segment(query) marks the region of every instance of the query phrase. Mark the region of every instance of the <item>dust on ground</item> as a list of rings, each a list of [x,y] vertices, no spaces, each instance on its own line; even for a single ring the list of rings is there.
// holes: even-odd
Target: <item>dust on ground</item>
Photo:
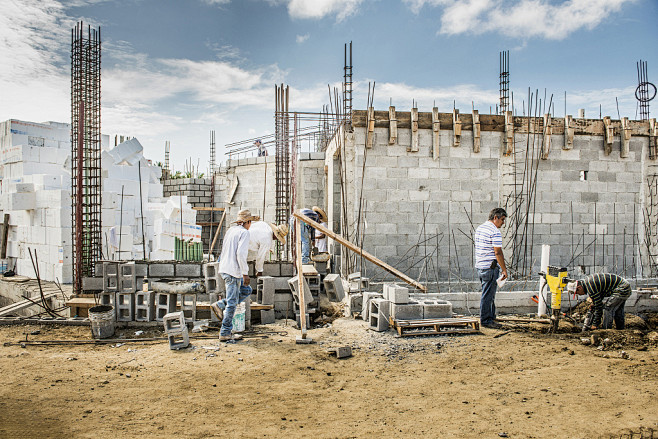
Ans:
[[[658,437],[658,415],[656,397],[658,390],[658,337],[654,336],[658,319],[654,316],[629,320],[629,329],[622,331],[595,331],[601,340],[613,340],[605,346],[584,345],[581,339],[590,337],[574,331],[564,320],[557,335],[545,334],[546,325],[510,323],[500,330],[484,328],[481,335],[396,338],[393,332],[379,333],[367,330],[366,321],[342,318],[308,333],[316,343],[298,346],[294,340],[299,331],[282,323],[255,327],[256,332],[237,344],[219,343],[216,332],[192,339],[190,348],[172,352],[165,341],[131,343],[123,341],[105,345],[3,346],[0,350],[0,437],[192,437],[299,437],[344,438],[348,437],[537,438]],[[89,327],[12,326],[0,328],[0,341],[90,339]],[[162,337],[160,328],[152,328],[136,337],[135,329],[118,331],[115,338]],[[331,348],[347,345],[354,349],[352,358],[338,359],[327,352]]]

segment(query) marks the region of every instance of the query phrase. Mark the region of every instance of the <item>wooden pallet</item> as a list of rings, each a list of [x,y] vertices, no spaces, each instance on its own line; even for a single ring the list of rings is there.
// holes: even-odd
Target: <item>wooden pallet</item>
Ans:
[[[475,318],[456,318],[434,319],[398,320],[390,317],[390,325],[396,329],[400,337],[422,335],[444,335],[467,334],[479,333],[479,319]]]

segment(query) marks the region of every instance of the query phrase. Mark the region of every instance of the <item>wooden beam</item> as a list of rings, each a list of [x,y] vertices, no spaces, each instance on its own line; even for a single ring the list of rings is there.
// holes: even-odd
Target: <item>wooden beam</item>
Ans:
[[[462,125],[460,120],[459,109],[454,109],[452,114],[453,118],[453,133],[454,137],[453,146],[455,147],[459,147],[461,138],[462,130]]]
[[[573,119],[571,115],[566,115],[564,121],[564,133],[565,139],[563,147],[564,150],[569,150],[573,148],[574,134],[574,128],[572,125]]]
[[[621,141],[620,158],[627,158],[629,154],[630,146],[630,141],[632,136],[628,117],[622,117],[621,122],[622,128],[620,132],[621,136]]]
[[[307,332],[305,294],[302,257],[301,242],[301,223],[299,220],[304,218],[298,217],[298,221],[295,221],[296,243],[296,260],[298,284],[297,287],[299,304],[301,333],[302,339],[306,338]],[[299,212],[295,212],[296,215]]]
[[[543,130],[543,139],[540,158],[543,160],[547,160],[550,151],[551,141],[552,128],[551,123],[551,117],[549,113],[544,115],[543,122],[544,125]]]
[[[7,248],[9,220],[9,214],[5,213],[0,237],[1,240],[0,245],[0,258],[4,260],[7,256]]]
[[[478,110],[472,110],[473,128],[473,153],[479,153],[481,148],[481,130]]]
[[[374,111],[374,107],[369,107],[368,112],[368,129],[366,135],[366,147],[370,149],[373,147],[375,136],[374,130],[375,126]]]
[[[605,155],[609,155],[612,151],[612,146],[614,139],[614,128],[612,125],[610,116],[606,116],[603,118],[604,132],[603,130],[604,136],[604,149]]]
[[[440,138],[440,123],[438,109],[437,107],[433,107],[432,116],[432,128],[433,150],[433,160],[439,160]]]
[[[214,237],[209,250],[209,258],[212,253],[213,249],[219,236],[221,229],[223,223],[226,215],[226,211],[224,211],[220,220]]]
[[[407,151],[412,152],[419,152],[419,136],[418,132],[419,128],[418,119],[418,108],[411,108],[411,126],[410,124],[411,131],[411,138],[410,145]]]
[[[394,106],[389,106],[389,145],[393,145],[393,144],[397,143],[397,135],[398,137],[397,128],[397,122],[395,108]]]
[[[336,241],[348,249],[358,254],[367,260],[384,269],[407,283],[424,292],[428,291],[426,287],[393,267],[387,264],[341,236],[336,234],[332,231],[324,227],[320,224],[303,215],[299,211],[295,211],[292,216],[302,221]],[[299,291],[304,291],[300,289]]]

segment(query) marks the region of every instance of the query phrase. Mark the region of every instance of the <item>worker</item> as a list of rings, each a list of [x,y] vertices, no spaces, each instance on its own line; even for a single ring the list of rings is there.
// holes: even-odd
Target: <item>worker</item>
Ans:
[[[567,291],[579,295],[583,295],[587,294],[592,301],[592,317],[590,322],[586,320],[583,331],[594,329],[612,329],[613,319],[617,330],[625,329],[625,303],[631,294],[631,288],[629,282],[620,276],[615,274],[605,273],[601,274],[597,273],[586,277],[585,279],[575,281],[567,283]]]
[[[315,239],[315,246],[317,249],[318,253],[324,253],[328,252],[327,239],[326,235],[316,230]],[[312,209],[319,217],[319,222],[323,227],[328,228],[328,219],[327,215],[323,209],[317,206],[313,206]]]
[[[268,152],[267,149],[260,139],[257,139],[254,143],[254,144],[257,148],[257,153],[258,157],[261,157],[268,156]]]
[[[283,244],[286,244],[286,237],[289,231],[288,226],[284,224],[278,226],[272,223],[268,223],[263,221],[256,221],[251,224],[249,231],[250,240],[249,241],[249,249],[247,261],[255,261],[256,277],[262,276],[263,272],[264,263],[272,247],[272,243],[277,240]]]
[[[302,264],[311,264],[311,258],[310,260],[312,246],[315,238],[315,229],[306,223],[302,221],[300,225],[301,235],[301,248]],[[316,222],[319,220],[318,214],[311,209],[305,208],[299,212],[303,215]]]
[[[502,247],[502,236],[499,230],[503,225],[507,216],[506,211],[502,208],[495,208],[490,212],[488,220],[476,229],[474,239],[476,262],[476,267],[482,287],[482,294],[480,304],[480,321],[482,326],[499,329],[501,325],[495,322],[496,313],[495,298],[497,287],[497,281],[507,279],[507,272]]]
[[[222,322],[220,333],[220,341],[233,342],[242,338],[240,334],[232,334],[233,326],[232,322],[237,305],[250,298],[252,291],[248,274],[247,258],[249,246],[249,229],[253,221],[257,221],[259,218],[251,215],[250,211],[245,209],[238,212],[238,216],[234,226],[227,231],[224,239],[219,262],[218,270],[225,282],[226,298],[211,304],[211,309]]]

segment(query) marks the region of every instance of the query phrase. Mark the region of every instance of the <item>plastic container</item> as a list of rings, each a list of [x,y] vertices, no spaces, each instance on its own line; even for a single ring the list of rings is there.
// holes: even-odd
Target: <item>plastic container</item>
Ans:
[[[108,338],[113,336],[115,332],[115,320],[114,307],[107,305],[99,305],[93,307],[88,310],[88,314],[91,324],[91,329],[93,338],[100,339]]]
[[[237,305],[236,308],[232,323],[233,323],[233,332],[243,332],[245,329],[245,321],[246,307],[244,302]]]

